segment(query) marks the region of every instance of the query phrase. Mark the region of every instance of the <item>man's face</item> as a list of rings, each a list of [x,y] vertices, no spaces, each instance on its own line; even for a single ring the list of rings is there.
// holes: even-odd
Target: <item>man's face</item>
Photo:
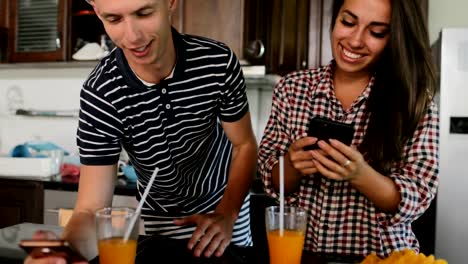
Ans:
[[[94,0],[94,7],[97,14],[102,21],[107,33],[114,43],[116,45],[121,48],[130,64],[151,64],[160,62],[162,56],[172,44],[171,25],[171,15],[175,8],[175,0]]]

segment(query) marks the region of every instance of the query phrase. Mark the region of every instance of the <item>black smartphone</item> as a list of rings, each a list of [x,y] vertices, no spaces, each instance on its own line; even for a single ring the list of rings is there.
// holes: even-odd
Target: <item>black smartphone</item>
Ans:
[[[348,124],[331,120],[320,117],[315,117],[310,120],[308,128],[308,136],[315,137],[319,140],[323,140],[328,142],[329,139],[335,139],[347,145],[350,145],[354,136],[354,127],[352,124]],[[313,144],[305,147],[304,150],[311,150],[319,148],[317,144]]]
[[[87,261],[82,255],[72,248],[68,242],[62,239],[49,239],[45,240],[20,240],[19,246],[27,252],[31,256],[34,258],[52,257],[51,256],[64,258],[68,263],[72,262]]]

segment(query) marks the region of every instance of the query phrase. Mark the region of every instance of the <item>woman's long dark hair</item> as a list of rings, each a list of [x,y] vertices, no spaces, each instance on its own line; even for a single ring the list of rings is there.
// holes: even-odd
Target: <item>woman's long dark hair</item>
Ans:
[[[413,135],[420,121],[424,116],[430,103],[436,92],[435,68],[432,60],[427,29],[422,12],[417,0],[391,0],[392,10],[389,41],[381,57],[375,66],[376,80],[369,97],[366,111],[370,116],[367,130],[362,143],[359,148],[374,169],[384,174],[388,174],[392,163],[402,161],[403,151],[406,143]],[[345,0],[333,0],[331,31],[333,30],[339,11]]]

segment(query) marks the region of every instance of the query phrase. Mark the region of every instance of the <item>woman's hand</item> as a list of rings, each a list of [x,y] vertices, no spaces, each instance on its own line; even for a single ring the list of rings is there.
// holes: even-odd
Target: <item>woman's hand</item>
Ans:
[[[303,175],[307,175],[316,173],[317,169],[316,165],[313,160],[314,158],[311,150],[304,150],[304,147],[312,145],[317,142],[317,138],[311,137],[304,137],[294,142],[289,148],[287,153],[286,158],[289,158],[289,161],[293,168],[295,169]]]
[[[358,179],[363,169],[367,164],[362,155],[359,151],[336,140],[330,139],[330,144],[322,140],[317,143],[320,148],[320,151],[316,150],[311,151],[314,159],[314,163],[318,171],[324,176],[330,179],[341,181],[345,180],[352,181]]]

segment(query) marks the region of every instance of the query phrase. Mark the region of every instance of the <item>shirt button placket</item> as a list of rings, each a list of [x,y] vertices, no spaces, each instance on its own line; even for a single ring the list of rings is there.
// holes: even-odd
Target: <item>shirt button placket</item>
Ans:
[[[161,90],[161,94],[162,102],[164,105],[164,107],[166,110],[170,110],[171,109],[171,105],[169,101],[169,99],[167,93],[167,89],[166,87],[162,87]]]

